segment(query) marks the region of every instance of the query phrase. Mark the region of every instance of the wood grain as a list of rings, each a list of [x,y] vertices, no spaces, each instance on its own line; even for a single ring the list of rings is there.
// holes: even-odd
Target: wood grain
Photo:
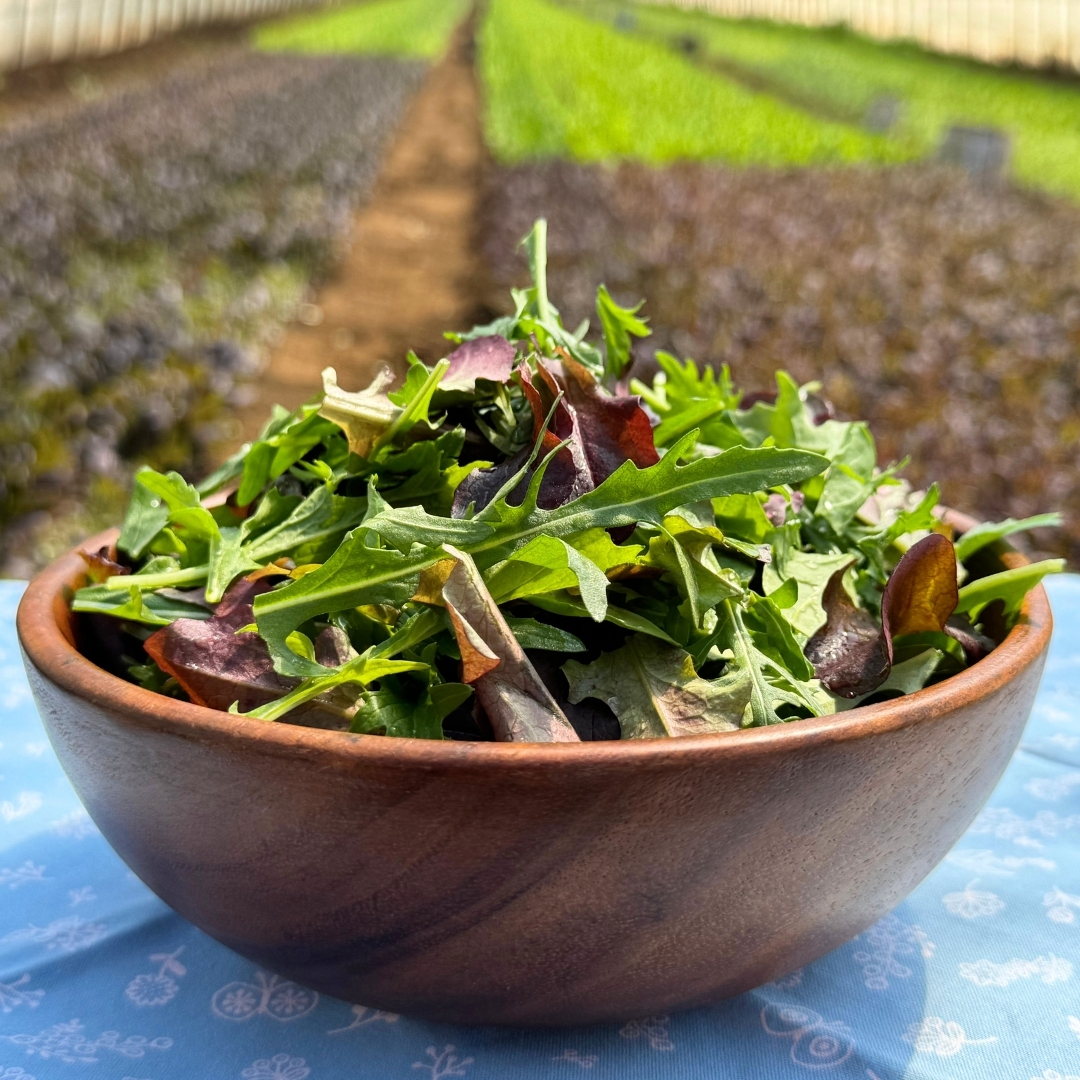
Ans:
[[[81,579],[82,563],[73,553],[56,562],[28,587],[17,620],[31,686],[57,754],[95,822],[126,863],[168,904],[212,936],[269,970],[351,1002],[444,1021],[524,1025],[593,1023],[654,1015],[739,993],[806,964],[866,929],[912,890],[960,837],[994,788],[1018,741],[1036,692],[1052,630],[1049,604],[1041,587],[1028,597],[1021,620],[1001,646],[962,675],[894,702],[772,728],[661,740],[575,744],[517,745],[389,739],[259,722],[162,697],[105,673],[76,651],[68,598]]]

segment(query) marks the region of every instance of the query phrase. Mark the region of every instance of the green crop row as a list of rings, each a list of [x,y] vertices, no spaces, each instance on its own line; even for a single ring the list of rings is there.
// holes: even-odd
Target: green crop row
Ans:
[[[312,53],[351,53],[423,58],[434,58],[442,54],[454,29],[464,19],[470,0],[375,0],[370,2],[313,14],[302,14],[262,26],[254,32],[255,47],[266,51]]]
[[[854,125],[825,120],[705,70],[672,52],[666,45],[622,33],[595,20],[543,0],[490,0],[479,37],[479,63],[486,93],[485,124],[488,143],[499,160],[510,162],[541,156],[566,156],[588,162],[634,157],[656,163],[681,159],[714,160],[745,164],[785,165],[900,160],[906,153],[896,142],[867,132]]]
[[[745,72],[759,85],[771,85],[782,98],[860,124],[877,102],[892,98],[898,105],[897,121],[888,136],[902,154],[918,158],[934,154],[952,125],[990,126],[1006,132],[1011,139],[1013,175],[1022,183],[1065,195],[1080,196],[1080,87],[1074,82],[1049,80],[1043,75],[996,68],[964,59],[937,55],[907,43],[891,44],[875,42],[841,29],[817,29],[751,20],[732,20],[658,5],[584,2],[582,8],[614,27],[617,23],[637,39],[663,44],[696,45],[703,57]]]

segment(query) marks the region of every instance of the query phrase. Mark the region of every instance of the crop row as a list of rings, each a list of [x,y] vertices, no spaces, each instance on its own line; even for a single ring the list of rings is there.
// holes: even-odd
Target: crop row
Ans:
[[[802,381],[819,380],[841,413],[870,420],[885,460],[911,455],[908,475],[919,484],[940,478],[948,503],[992,519],[1060,508],[1068,514],[1068,533],[1038,536],[1040,546],[1075,559],[1080,555],[1080,279],[1080,208],[1010,187],[978,184],[941,167],[911,166],[881,171],[858,168],[778,172],[683,165],[661,170],[626,164],[614,170],[554,162],[498,169],[491,179],[482,228],[485,257],[500,288],[525,279],[521,259],[509,254],[537,215],[549,218],[549,280],[569,326],[592,314],[592,287],[604,280],[621,303],[647,297],[653,334],[638,351],[643,371],[658,348],[712,363],[729,362],[740,385],[765,389],[776,367],[785,367]]]
[[[454,29],[465,17],[470,5],[468,0],[370,0],[364,3],[313,13],[304,13],[259,27],[253,36],[257,47],[265,50],[321,54],[336,53],[351,53],[434,59],[444,52]]]
[[[1010,70],[928,52],[915,45],[877,42],[838,28],[819,29],[761,21],[727,19],[661,5],[628,3],[623,0],[562,0],[588,15],[635,37],[689,52],[700,64],[716,66],[733,77],[818,115],[884,130],[897,156],[914,159],[934,156],[952,125],[986,126],[1001,130],[1011,141],[1013,175],[1025,185],[1080,197],[1080,89],[1074,81],[1050,79],[1039,73]]]
[[[545,0],[490,0],[479,36],[479,62],[486,93],[485,134],[495,155],[506,163],[538,156],[565,156],[586,161],[631,157],[653,162],[689,158],[775,165],[873,160],[883,162],[899,160],[905,152],[889,140],[853,125],[827,121],[702,69],[658,43],[628,34]]]
[[[315,58],[245,54],[206,70],[167,78],[155,86],[92,105],[63,120],[0,133],[0,403],[0,528],[7,526],[7,550],[37,562],[48,553],[49,540],[12,531],[12,523],[66,500],[78,509],[93,500],[105,516],[113,516],[132,461],[184,468],[195,466],[222,432],[219,420],[237,398],[238,380],[254,371],[258,349],[292,311],[310,277],[329,265],[357,205],[374,180],[380,155],[424,69],[419,63],[370,58]]]

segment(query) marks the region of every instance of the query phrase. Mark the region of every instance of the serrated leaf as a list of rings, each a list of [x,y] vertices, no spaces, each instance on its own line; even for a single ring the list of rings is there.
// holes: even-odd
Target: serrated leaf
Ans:
[[[777,711],[788,705],[810,716],[820,715],[831,707],[824,694],[813,684],[799,680],[771,656],[761,651],[745,623],[741,607],[727,599],[717,609],[720,620],[716,633],[717,644],[731,655],[723,676],[733,686],[748,685],[747,701],[741,721],[742,727],[765,726],[786,722]]]
[[[607,579],[602,569],[561,538],[540,535],[511,555],[509,559],[484,574],[485,582],[496,602],[502,604],[514,600],[574,587],[579,589],[582,601],[591,618],[598,623],[604,621],[607,608]]]
[[[643,338],[651,333],[645,321],[637,316],[643,301],[630,308],[624,308],[615,302],[604,285],[600,285],[597,292],[596,309],[601,322],[605,345],[604,373],[606,382],[611,384],[621,379],[632,363],[631,347],[631,336]]]
[[[793,628],[805,638],[811,637],[827,622],[823,597],[831,579],[838,570],[850,567],[854,560],[851,554],[841,552],[831,555],[793,551],[763,568],[762,583],[766,595],[771,596],[789,580],[797,582],[798,597],[792,605],[783,609],[783,615]]]
[[[620,649],[602,655],[588,666],[570,659],[562,667],[570,687],[570,701],[575,704],[590,696],[605,702],[618,717],[623,738],[660,738],[736,730],[749,697],[747,685],[701,679],[696,675],[691,658],[685,651],[662,644],[649,637],[635,635]]]

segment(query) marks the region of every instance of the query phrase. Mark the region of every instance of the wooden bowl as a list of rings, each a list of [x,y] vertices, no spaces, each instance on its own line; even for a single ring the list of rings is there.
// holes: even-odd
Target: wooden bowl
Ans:
[[[1019,624],[987,659],[942,683],[896,701],[784,726],[670,740],[543,745],[437,742],[344,734],[251,720],[160,696],[104,672],[77,651],[69,595],[84,579],[81,559],[71,552],[30,583],[17,617],[31,687],[55,750],[91,816],[120,856],[155,893],[196,926],[260,966],[346,1001],[442,1021],[526,1025],[592,1023],[660,1014],[740,993],[806,964],[865,930],[907,895],[947,853],[988,798],[1016,746],[1033,703],[1051,634],[1051,611],[1041,587],[1028,596]],[[87,542],[91,550],[116,536],[108,533]]]

